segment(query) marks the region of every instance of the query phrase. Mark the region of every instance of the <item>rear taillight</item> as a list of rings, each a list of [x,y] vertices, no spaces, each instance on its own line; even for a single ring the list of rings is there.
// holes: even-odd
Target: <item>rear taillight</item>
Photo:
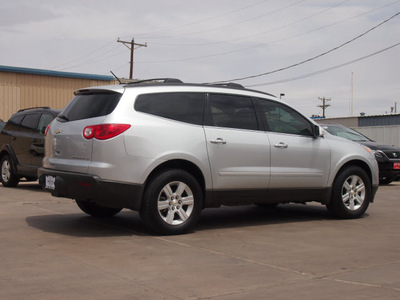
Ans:
[[[50,126],[49,124],[46,128],[44,136],[47,136],[48,131],[49,131]]]
[[[95,138],[101,140],[106,140],[114,137],[124,132],[132,126],[128,124],[102,124],[100,125],[94,125],[85,127],[83,131],[83,136],[87,139]]]

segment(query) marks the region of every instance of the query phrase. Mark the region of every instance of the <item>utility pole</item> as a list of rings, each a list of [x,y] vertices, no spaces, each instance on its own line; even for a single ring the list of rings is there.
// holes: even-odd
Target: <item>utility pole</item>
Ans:
[[[318,99],[322,101],[322,105],[317,106],[320,107],[321,107],[323,111],[323,117],[325,120],[325,109],[331,105],[326,103],[332,100],[329,97],[329,99],[324,97],[322,98],[318,97]]]
[[[135,43],[133,37],[132,39],[129,43],[129,41],[123,41],[118,38],[118,41],[116,42],[122,43],[131,51],[130,54],[130,74],[129,79],[132,79],[133,77],[133,73],[134,55],[134,50],[141,47],[147,47],[147,43],[143,44]],[[137,47],[135,49],[135,46],[139,46]]]
[[[354,83],[353,76],[354,78],[354,74],[352,71],[351,78],[351,96],[350,111],[350,115],[352,118],[353,114],[353,110],[354,96]]]

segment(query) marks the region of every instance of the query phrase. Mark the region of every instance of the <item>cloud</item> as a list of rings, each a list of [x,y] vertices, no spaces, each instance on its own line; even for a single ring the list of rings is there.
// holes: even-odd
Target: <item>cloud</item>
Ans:
[[[44,6],[40,5],[40,2],[26,1],[18,1],[18,6],[16,1],[1,1],[0,10],[0,30],[8,30],[18,32],[18,28],[22,26],[26,26],[38,22],[44,22],[56,19],[58,15],[52,11],[48,6]]]
[[[386,0],[382,1],[362,0],[345,1],[335,0],[324,1],[254,0],[247,2],[236,0],[219,0],[187,1],[175,0],[124,1],[86,0],[54,1],[47,0],[29,1],[0,1],[0,33],[2,38],[0,64],[5,65],[50,69],[85,73],[108,74],[111,69],[120,77],[127,77],[129,73],[129,50],[117,41],[118,37],[128,40],[134,38],[137,43],[147,43],[148,47],[135,49],[134,72],[138,78],[161,77],[177,77],[190,82],[208,82],[240,77],[266,72],[293,64],[326,51],[360,34],[400,10],[400,1]],[[348,115],[351,92],[351,73],[354,79],[353,92],[355,114],[362,111],[372,114],[385,113],[395,101],[400,101],[398,81],[400,70],[399,47],[363,61],[330,72],[292,82],[256,87],[260,90],[276,94],[285,93],[284,99],[308,115],[320,113],[318,97],[333,98],[327,112],[328,116]],[[285,79],[303,75],[350,61],[399,42],[400,23],[397,17],[375,31],[335,52],[303,65],[285,71],[243,82],[248,85]]]

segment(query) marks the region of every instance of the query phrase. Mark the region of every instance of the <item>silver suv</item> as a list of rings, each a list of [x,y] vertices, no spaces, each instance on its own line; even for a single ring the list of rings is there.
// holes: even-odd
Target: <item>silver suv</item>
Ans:
[[[106,217],[115,215],[124,208],[138,211],[146,226],[157,233],[166,234],[180,234],[193,228],[204,208],[226,205],[296,203],[316,201],[326,205],[330,212],[341,218],[356,218],[362,216],[373,199],[378,187],[378,167],[375,159],[368,148],[359,144],[329,135],[324,135],[323,129],[290,106],[269,94],[245,89],[239,85],[229,84],[224,86],[201,84],[185,84],[177,80],[167,80],[160,82],[153,81],[83,89],[76,91],[75,96],[48,128],[46,134],[43,167],[39,169],[39,183],[54,196],[72,198],[84,212],[95,217]]]

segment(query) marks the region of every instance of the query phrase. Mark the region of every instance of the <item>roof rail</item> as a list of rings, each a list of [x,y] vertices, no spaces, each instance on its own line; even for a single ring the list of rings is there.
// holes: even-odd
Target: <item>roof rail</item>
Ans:
[[[41,107],[36,107],[26,108],[18,110],[18,112],[26,111],[28,110],[43,109],[49,109],[51,108],[47,106],[43,106]]]
[[[227,83],[229,82],[225,83],[212,83],[209,85],[222,86],[234,88],[237,88],[244,89],[244,86],[240,84],[231,82]]]
[[[148,79],[136,81],[134,81],[126,83],[127,84],[129,85],[132,84],[151,83],[159,82],[164,83],[183,83],[180,79],[172,78],[155,78],[151,79]]]

